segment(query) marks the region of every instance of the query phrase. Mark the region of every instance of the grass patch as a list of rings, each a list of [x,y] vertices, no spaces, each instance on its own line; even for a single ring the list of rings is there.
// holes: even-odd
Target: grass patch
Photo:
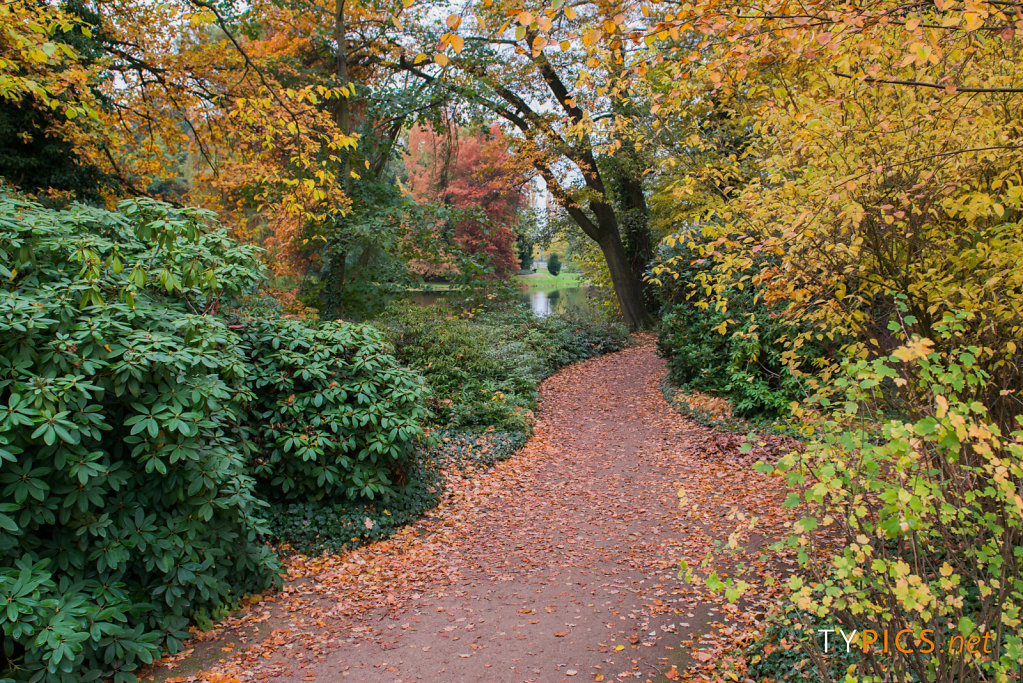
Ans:
[[[514,279],[520,286],[524,286],[528,289],[545,289],[582,286],[584,283],[579,273],[569,272],[563,272],[556,277],[545,271],[541,271],[536,273],[516,275]]]

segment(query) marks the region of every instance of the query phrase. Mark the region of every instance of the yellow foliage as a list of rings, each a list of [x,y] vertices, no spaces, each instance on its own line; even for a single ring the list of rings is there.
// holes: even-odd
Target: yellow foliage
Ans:
[[[669,123],[684,117],[694,101],[711,97],[746,122],[751,135],[744,185],[726,199],[702,199],[699,188],[720,186],[720,166],[665,167],[670,183],[660,200],[678,205],[674,216],[706,218],[704,236],[722,256],[712,280],[729,282],[761,253],[777,255],[756,277],[766,288],[769,302],[788,302],[790,316],[804,318],[814,335],[860,339],[852,355],[891,350],[890,325],[933,338],[933,325],[950,311],[966,311],[961,340],[976,343],[978,359],[995,372],[994,385],[1011,387],[1019,378],[1008,344],[1023,333],[1023,175],[1023,128],[1020,123],[1023,96],[1018,79],[1019,19],[983,2],[984,17],[956,6],[904,6],[887,1],[863,7],[825,2],[777,3],[770,18],[745,11],[747,7],[709,0],[662,20],[652,31],[670,26],[710,36],[709,44],[695,55],[676,46],[663,46],[660,76],[673,84],[659,96],[659,116]],[[904,297],[909,313],[900,315],[895,298]]]
[[[53,4],[41,4],[15,0],[0,4],[0,43],[3,47],[0,57],[0,99],[17,101],[30,96],[39,107],[60,111],[68,121],[82,117],[94,118],[98,115],[96,99],[89,87],[97,80],[98,68],[87,64],[71,45],[63,41],[65,35],[77,30],[88,36],[91,30],[77,17]]]

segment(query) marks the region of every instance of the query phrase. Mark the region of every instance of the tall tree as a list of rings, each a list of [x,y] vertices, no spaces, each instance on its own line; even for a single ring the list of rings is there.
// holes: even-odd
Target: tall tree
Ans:
[[[1023,86],[1019,78],[1023,2],[947,1],[909,5],[896,2],[779,2],[756,13],[740,2],[704,0],[682,9],[665,3],[649,30],[673,84],[662,96],[660,114],[672,118],[687,107],[691,92],[701,90],[744,116],[756,134],[740,156],[755,167],[746,184],[720,202],[705,225],[709,242],[705,248],[719,264],[705,285],[715,287],[753,278],[770,302],[785,304],[785,313],[806,323],[807,332],[792,345],[828,338],[854,340],[851,355],[889,354],[903,336],[918,334],[946,347],[969,345],[990,378],[973,390],[1002,427],[1014,426],[1020,405],[1013,393],[1022,378],[1016,341],[1023,334],[1022,271],[1017,265],[1023,243],[1023,127]],[[744,169],[726,167],[693,170],[691,188]],[[701,36],[698,50],[682,51],[675,45],[688,31]],[[940,329],[954,316],[961,316],[954,339],[941,340]],[[722,144],[709,136],[693,146]]]
[[[600,156],[632,152],[623,148],[619,132],[633,113],[619,106],[635,67],[627,58],[623,16],[615,4],[583,4],[567,6],[561,2],[528,4],[483,0],[470,3],[446,21],[448,30],[439,34],[427,31],[420,36],[420,54],[403,56],[396,65],[467,103],[502,119],[516,135],[516,156],[522,168],[530,168],[544,178],[548,190],[582,232],[599,246],[606,262],[623,316],[635,328],[649,321],[651,312],[644,296],[643,273],[650,255],[642,167],[638,164],[616,164],[617,203],[606,165],[600,164]],[[607,27],[603,30],[585,30],[594,23]],[[581,37],[584,44],[575,46],[573,41]]]
[[[376,65],[397,43],[396,15],[404,9],[398,0],[257,1],[243,6],[199,0],[174,0],[153,7],[135,0],[111,3],[85,0],[104,36],[97,59],[67,41],[54,40],[85,24],[73,14],[52,6],[34,14],[32,3],[11,3],[0,8],[0,26],[15,59],[0,62],[0,95],[14,115],[57,118],[50,127],[61,136],[18,138],[20,144],[62,143],[75,158],[118,182],[107,194],[151,194],[217,208],[241,235],[265,243],[276,270],[292,276],[319,269],[329,282],[323,294],[332,315],[343,314],[346,284],[365,275],[367,268],[400,244],[393,232],[418,223],[400,219],[407,203],[395,187],[392,167],[395,142],[411,114],[434,105],[411,88],[395,87],[391,71],[378,80]],[[38,167],[19,174],[18,156],[4,174],[19,181],[27,173],[39,181]],[[72,118],[87,125],[67,125]]]
[[[89,122],[97,117],[100,104],[96,89],[101,74],[95,59],[94,22],[81,7],[17,1],[0,5],[0,171],[6,181],[29,191],[54,191],[74,196],[95,198],[102,177],[80,154],[71,138],[90,126]]]

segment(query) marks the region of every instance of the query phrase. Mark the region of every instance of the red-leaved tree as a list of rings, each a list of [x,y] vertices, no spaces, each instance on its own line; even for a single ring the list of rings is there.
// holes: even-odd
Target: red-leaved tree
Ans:
[[[525,176],[512,162],[507,140],[496,123],[488,130],[464,128],[445,121],[439,131],[431,127],[417,126],[411,130],[405,162],[408,175],[408,189],[418,201],[438,202],[454,208],[475,212],[474,216],[461,219],[450,225],[439,225],[436,229],[441,242],[472,255],[485,255],[496,277],[506,278],[518,269],[514,228],[523,198],[522,187]],[[427,276],[449,274],[454,268],[451,261],[443,259],[439,262],[412,264],[418,271]]]

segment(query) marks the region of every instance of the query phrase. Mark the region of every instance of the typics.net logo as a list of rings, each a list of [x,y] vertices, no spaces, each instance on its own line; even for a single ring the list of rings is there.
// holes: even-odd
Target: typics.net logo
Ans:
[[[949,635],[944,638],[937,638],[933,629],[923,629],[918,632],[910,629],[870,629],[846,631],[840,628],[823,628],[816,631],[823,640],[823,653],[850,652],[855,648],[865,653],[870,652],[885,654],[896,651],[906,654],[931,654],[937,652],[952,654],[968,653],[974,655],[994,654],[995,634]]]

